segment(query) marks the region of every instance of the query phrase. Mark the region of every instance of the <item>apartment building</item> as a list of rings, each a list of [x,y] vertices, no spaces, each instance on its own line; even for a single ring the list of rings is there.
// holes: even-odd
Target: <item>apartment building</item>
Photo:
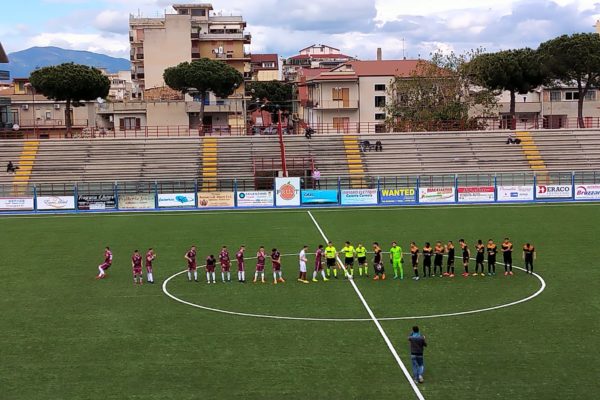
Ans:
[[[149,91],[166,91],[163,75],[165,69],[183,62],[189,62],[203,58],[222,60],[242,73],[249,72],[250,57],[246,50],[251,41],[251,35],[245,32],[246,23],[241,16],[226,16],[213,13],[213,5],[207,3],[173,4],[173,11],[159,18],[146,18],[129,16],[132,71],[132,80],[134,87],[138,87],[142,96]],[[220,99],[211,94],[205,104],[205,112],[204,121],[199,121],[200,104],[188,96],[179,104],[169,105],[169,122],[194,128],[202,124],[206,126],[219,125],[239,126],[243,125],[242,109],[244,101],[244,87],[242,84],[229,99]],[[147,115],[147,120],[159,123],[164,120]],[[153,101],[164,101],[162,96],[154,96]],[[171,93],[166,98],[173,101]]]
[[[552,129],[571,128],[577,127],[579,93],[575,86],[564,85],[551,88],[541,87],[530,93],[516,95],[515,120],[511,123],[518,129],[548,128]],[[583,113],[585,126],[597,128],[600,124],[600,96],[597,88],[592,88],[587,94],[584,100]],[[507,128],[511,127],[510,110],[510,92],[504,92],[498,97],[500,128]]]
[[[290,57],[284,60],[283,69],[283,80],[294,82],[298,80],[299,72],[303,69],[331,69],[354,59],[353,58],[341,53],[341,50],[327,45],[318,44],[314,44],[299,51],[299,54]]]
[[[251,81],[267,81],[280,80],[282,79],[278,54],[251,54]]]
[[[347,132],[369,123],[375,131],[385,131],[385,124],[386,114],[385,107],[389,100],[388,89],[393,79],[398,76],[410,78],[420,60],[375,60],[373,61],[351,61],[331,70],[306,80],[308,99],[304,108],[302,118],[309,125],[314,127],[325,126],[343,132]]]
[[[11,129],[13,124],[12,115],[10,111],[10,98],[0,94],[0,130]],[[1,43],[0,44],[0,64],[4,64],[9,62],[7,55]],[[0,81],[7,81],[10,79],[10,75],[8,71],[2,70],[0,67]]]
[[[137,97],[140,88],[134,87],[131,77],[131,71],[119,71],[115,73],[111,73],[101,67],[100,70],[110,81],[110,88],[107,100],[115,102],[122,101],[127,101]]]

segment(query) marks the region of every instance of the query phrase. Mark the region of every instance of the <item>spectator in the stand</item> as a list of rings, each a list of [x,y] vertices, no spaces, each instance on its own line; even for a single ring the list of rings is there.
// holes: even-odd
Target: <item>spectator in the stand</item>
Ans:
[[[9,161],[6,168],[6,172],[14,174],[19,167],[15,166],[12,162],[13,161]]]
[[[375,151],[378,152],[378,151],[380,152],[384,151],[382,149],[382,142],[379,140],[377,140],[375,144]]]
[[[361,151],[363,152],[370,151],[371,147],[371,145],[369,141],[367,140],[365,140],[361,142]]]
[[[519,144],[521,143],[521,139],[513,137],[515,136],[511,134],[508,138],[506,142],[506,144]]]
[[[312,174],[313,184],[313,188],[316,189],[320,189],[321,187],[320,180],[321,176],[321,172],[319,171],[317,167],[315,167]]]

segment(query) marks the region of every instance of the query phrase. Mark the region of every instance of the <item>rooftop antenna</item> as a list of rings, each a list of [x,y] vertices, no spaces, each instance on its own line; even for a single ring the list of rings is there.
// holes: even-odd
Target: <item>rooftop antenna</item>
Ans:
[[[403,59],[406,60],[405,49],[405,39],[403,36],[402,41],[402,51]]]

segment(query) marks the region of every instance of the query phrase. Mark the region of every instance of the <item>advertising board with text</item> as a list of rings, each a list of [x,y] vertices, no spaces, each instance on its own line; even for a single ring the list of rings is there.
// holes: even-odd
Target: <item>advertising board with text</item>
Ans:
[[[195,207],[195,200],[196,198],[194,193],[179,193],[175,194],[158,194],[158,206],[161,208],[176,208],[191,207]]]
[[[235,192],[198,192],[198,207],[203,208],[225,208],[234,207],[235,203]]]
[[[380,204],[393,204],[416,203],[416,188],[398,188],[396,189],[384,189],[380,190]]]
[[[350,190],[342,190],[340,195],[342,205],[373,205],[378,203],[378,193],[377,189],[354,189]]]
[[[270,207],[274,206],[274,191],[245,191],[243,192],[238,192],[237,197],[237,203],[238,207]]]
[[[34,201],[33,197],[5,197],[0,199],[0,211],[30,211],[34,209]]]
[[[338,204],[338,196],[339,192],[336,190],[303,190],[301,193],[301,204]]]
[[[575,190],[575,200],[600,200],[600,185],[596,184],[597,185],[576,185]]]
[[[446,203],[455,202],[455,187],[419,187],[419,203]]]
[[[572,197],[572,185],[537,185],[536,190],[536,198],[541,199],[563,199]]]
[[[43,196],[37,198],[37,210],[49,211],[52,210],[71,210],[75,209],[75,201],[74,196]]]
[[[458,195],[458,202],[461,203],[486,202],[495,202],[495,188],[492,186],[478,186],[476,187],[460,187],[457,189]]]
[[[119,200],[118,203],[119,209],[155,209],[155,194],[125,194],[119,196]]]
[[[77,208],[80,210],[96,210],[115,209],[116,205],[115,196],[113,195],[78,195]]]
[[[522,185],[518,185],[514,186],[497,186],[497,200],[500,202],[523,201],[534,201],[534,188],[532,185],[528,186]]]

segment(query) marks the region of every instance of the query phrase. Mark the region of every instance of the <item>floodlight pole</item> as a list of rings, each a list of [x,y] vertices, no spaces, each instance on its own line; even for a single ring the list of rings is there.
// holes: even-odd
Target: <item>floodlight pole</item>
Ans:
[[[280,108],[278,108],[278,133],[280,145],[281,156],[283,177],[288,177],[288,175],[286,161],[285,146],[283,138],[282,125],[281,119],[282,117],[282,112]]]

